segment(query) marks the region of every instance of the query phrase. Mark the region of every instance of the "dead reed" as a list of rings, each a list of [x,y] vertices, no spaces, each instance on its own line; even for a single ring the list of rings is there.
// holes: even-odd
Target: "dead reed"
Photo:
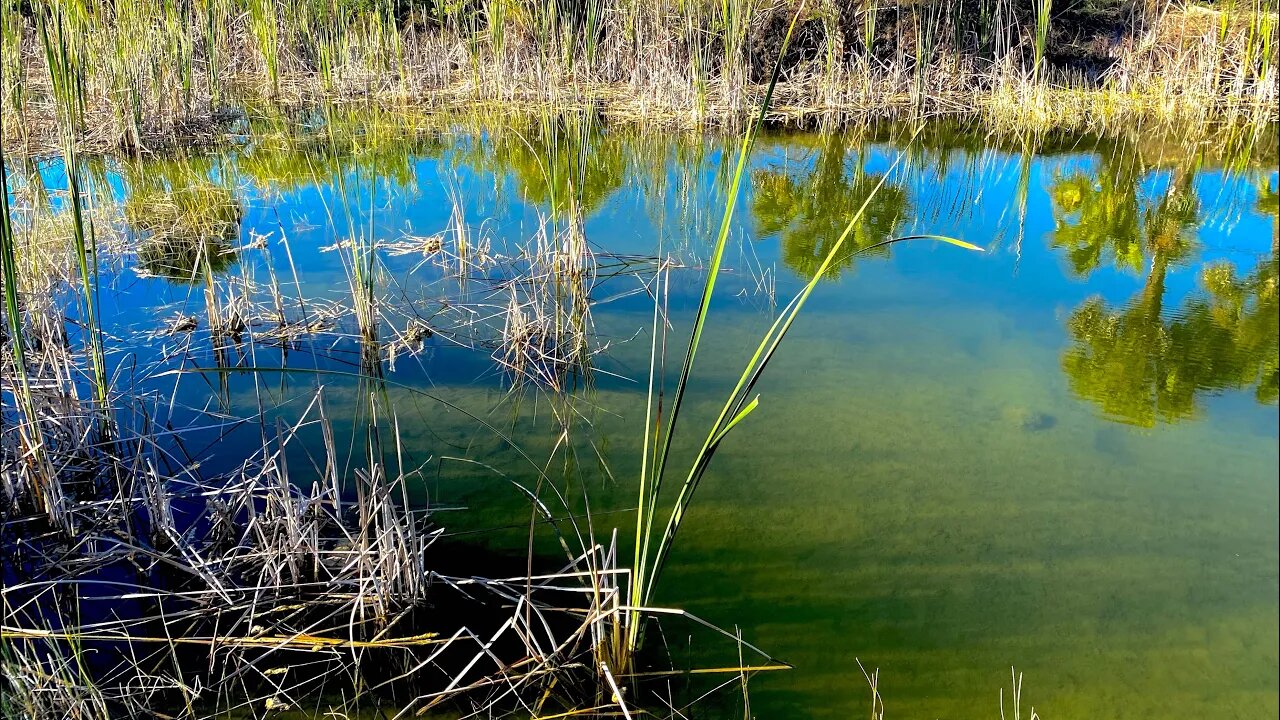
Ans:
[[[600,109],[617,118],[689,127],[717,124],[740,125],[760,103],[764,81],[787,22],[802,6],[797,0],[716,2],[660,0],[495,0],[440,6],[393,1],[288,3],[277,0],[198,0],[188,3],[101,3],[94,0],[42,0],[0,6],[4,45],[2,102],[19,122],[8,123],[3,142],[28,152],[56,145],[58,123],[37,20],[44,16],[65,32],[87,121],[76,132],[83,146],[132,152],[179,138],[200,141],[225,131],[229,108],[260,98],[272,103],[315,103],[322,98],[405,107],[492,111],[496,108]],[[1122,123],[1202,125],[1217,121],[1270,122],[1276,121],[1276,7],[1266,0],[1204,6],[1103,0],[1071,5],[993,0],[934,0],[890,6],[814,2],[804,5],[796,40],[788,52],[770,111],[773,117],[830,124],[868,117],[970,113],[1021,128],[1100,128]]]
[[[92,347],[78,341],[85,331],[68,312],[83,281],[100,293],[99,274],[82,281],[69,209],[44,200],[15,173],[5,173],[4,220],[5,376],[0,465],[3,571],[0,661],[4,667],[3,717],[149,717],[157,707],[176,717],[199,718],[282,710],[351,716],[385,707],[401,718],[445,704],[529,714],[630,711],[636,682],[612,655],[631,605],[615,536],[603,541],[575,526],[563,529],[563,562],[553,569],[491,576],[442,572],[441,529],[433,513],[409,500],[420,471],[403,465],[399,421],[389,390],[411,393],[453,412],[466,412],[424,390],[396,385],[389,372],[437,339],[490,352],[512,384],[558,395],[604,350],[591,329],[592,290],[609,277],[651,277],[659,260],[593,252],[583,231],[581,175],[560,176],[572,190],[527,243],[498,249],[457,203],[448,226],[436,235],[372,242],[353,221],[335,247],[349,273],[349,297],[333,300],[304,298],[298,278],[255,277],[258,254],[292,252],[285,236],[240,238],[241,201],[234,189],[215,182],[216,167],[182,160],[142,172],[122,166],[129,193],[113,205],[109,182],[86,182],[82,198],[97,239],[92,263],[170,279],[198,298],[129,338],[106,332],[107,404],[96,402]],[[382,263],[393,256],[419,256],[418,269],[450,288],[450,302],[436,308],[396,291]],[[196,445],[216,446],[238,431],[260,438],[230,471],[209,472]],[[328,385],[353,385],[360,400],[349,448],[328,407]],[[288,423],[273,411],[273,377],[302,388],[306,406]],[[528,490],[538,522],[558,524],[569,506]],[[232,415],[232,379],[250,388],[258,412]],[[208,383],[216,404],[186,407],[182,387]],[[348,372],[328,362],[353,342],[361,347],[361,362]],[[121,349],[143,349],[148,361],[127,370],[117,362]],[[312,166],[311,181],[345,187],[325,166]],[[270,365],[279,352],[299,352],[318,361]],[[537,485],[545,480],[544,464],[525,458]],[[474,421],[508,443],[501,431],[477,416]],[[318,433],[321,446],[299,447]]]

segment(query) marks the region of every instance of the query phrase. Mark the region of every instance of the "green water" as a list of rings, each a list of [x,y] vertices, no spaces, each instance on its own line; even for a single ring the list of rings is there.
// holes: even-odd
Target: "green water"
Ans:
[[[878,670],[888,718],[994,718],[1012,666],[1025,674],[1024,701],[1048,718],[1276,717],[1278,682],[1277,220],[1274,137],[1249,154],[1135,139],[1060,138],[1020,145],[936,126],[910,142],[889,132],[769,136],[757,149],[674,455],[681,472],[761,333],[819,263],[847,221],[883,179],[852,239],[854,249],[909,232],[949,234],[986,248],[980,255],[922,241],[864,255],[842,254],[759,387],[761,407],[727,440],[699,491],[659,588],[657,602],[697,613],[795,667],[753,678],[750,707],[757,717],[843,718],[870,711],[870,692],[858,664]],[[356,228],[383,240],[444,231],[457,198],[468,226],[498,255],[536,236],[542,217],[561,227],[578,220],[598,257],[668,255],[685,265],[671,274],[671,366],[678,364],[723,202],[733,140],[643,135],[608,129],[562,135],[544,128],[437,135],[428,140],[344,150],[317,162],[315,147],[282,152],[252,141],[228,157],[192,160],[196,172],[234,188],[242,204],[241,241],[267,234],[269,254],[246,253],[225,273],[263,279],[271,266],[313,298],[343,298],[349,289],[336,255],[318,251]],[[446,331],[461,305],[498,315],[507,295],[460,284],[418,258],[385,256],[384,288],[438,330],[417,356],[403,355],[389,374],[406,464],[424,467],[420,496],[457,540],[522,554],[527,542],[530,505],[512,482],[532,484],[526,464],[486,427],[404,388],[425,389],[486,419],[547,467],[574,512],[590,501],[593,520],[578,527],[606,544],[614,527],[630,547],[653,304],[641,291],[653,275],[598,272],[589,286],[595,368],[568,397],[530,384],[514,391],[481,337]],[[155,278],[140,280],[125,266],[106,305],[120,336],[145,332],[170,312],[200,308],[199,289]],[[663,627],[677,663],[705,667],[737,664],[734,644],[675,619]],[[308,401],[309,380],[265,390],[287,413]],[[356,394],[337,379],[328,384],[339,422],[351,422]],[[251,381],[234,377],[226,391],[232,406],[252,408]],[[197,407],[212,391],[202,380],[186,380],[176,395]],[[117,167],[102,177],[123,199],[138,183]],[[209,467],[239,462],[235,443],[215,448]],[[542,526],[535,544],[554,560],[550,532]],[[734,698],[714,707],[741,714]]]

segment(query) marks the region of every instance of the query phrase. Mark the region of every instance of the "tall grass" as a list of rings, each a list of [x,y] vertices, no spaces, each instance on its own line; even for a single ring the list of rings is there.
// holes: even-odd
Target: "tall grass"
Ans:
[[[24,109],[26,83],[23,82],[24,66],[22,43],[24,20],[18,8],[9,3],[0,5],[0,107],[20,118]],[[18,127],[8,129],[25,138],[26,130],[22,123],[17,123]],[[0,141],[7,139],[9,134],[0,131]]]
[[[4,311],[6,323],[5,334],[12,362],[6,372],[20,415],[17,419],[20,444],[28,461],[25,465],[25,471],[18,474],[18,483],[22,483],[24,474],[29,488],[16,487],[6,473],[4,490],[7,498],[18,498],[28,495],[34,498],[38,510],[60,525],[63,520],[61,496],[57,475],[47,461],[36,403],[27,369],[26,336],[19,290],[17,241],[12,220],[9,196],[9,174],[4,151],[0,147],[0,188],[3,192],[0,202],[0,275],[3,279]]]
[[[86,221],[79,154],[77,150],[77,133],[84,119],[85,99],[83,60],[70,33],[83,29],[85,16],[74,11],[65,15],[59,11],[50,17],[41,16],[39,29],[62,134],[62,160],[68,193],[67,199],[73,222],[73,240],[81,284],[81,326],[91,363],[93,391],[100,409],[108,408],[108,387],[107,372],[97,311],[97,251],[94,241],[92,224]]]
[[[794,15],[800,0],[765,6],[757,0],[608,0],[402,4],[387,0],[286,3],[276,0],[193,0],[189,3],[107,3],[102,0],[33,0],[39,11],[23,15],[10,2],[2,7],[4,105],[27,121],[9,124],[8,143],[29,132],[46,142],[57,137],[47,103],[57,89],[30,81],[42,73],[43,58],[33,50],[39,17],[65,17],[86,110],[93,120],[77,130],[102,148],[134,148],[207,126],[227,103],[242,103],[259,94],[286,103],[328,96],[382,103],[456,107],[478,103],[602,107],[614,115],[690,125],[745,122],[758,103],[779,37],[777,17]],[[851,8],[831,2],[805,9],[798,45],[785,59],[772,113],[831,121],[874,115],[962,112],[1013,116],[1007,98],[1017,89],[1022,123],[1097,127],[1122,116],[1132,121],[1275,120],[1276,90],[1274,36],[1277,8],[1272,0],[1221,6],[1210,22],[1196,8],[1150,11],[1135,1],[1126,17],[1090,40],[1115,58],[1095,67],[1058,67],[1048,61],[1055,43],[1071,43],[1072,23],[1053,19],[1077,6],[1055,7],[1050,0],[976,0],[976,14],[967,0],[899,4],[860,0]],[[1020,92],[1030,83],[1044,92]]]
[[[249,0],[248,15],[250,27],[257,44],[257,49],[264,65],[272,96],[278,94],[280,89],[280,54],[279,20],[277,16],[277,0]]]

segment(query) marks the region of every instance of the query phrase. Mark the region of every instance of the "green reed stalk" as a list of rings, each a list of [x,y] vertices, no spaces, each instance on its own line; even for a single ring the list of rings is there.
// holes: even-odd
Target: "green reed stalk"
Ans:
[[[689,3],[685,12],[685,33],[691,48],[691,74],[697,90],[697,116],[700,121],[707,116],[711,89],[714,75],[715,62],[713,37],[705,32],[707,25],[716,23],[710,6],[699,3]],[[732,70],[722,69],[722,75],[726,72],[732,77]],[[726,85],[725,90],[732,90],[732,85]]]
[[[1250,26],[1250,34],[1247,51],[1247,57],[1255,78],[1254,82],[1259,93],[1264,92],[1273,66],[1276,62],[1276,13],[1262,10],[1260,6],[1256,6]]]
[[[18,6],[13,3],[5,2],[0,4],[0,110],[12,111],[15,116],[20,118],[23,108],[24,92],[22,54],[23,19]],[[19,121],[19,131],[25,134],[25,124]]]
[[[841,51],[838,8],[829,3],[822,14],[822,20],[825,51],[824,68],[822,76],[822,89],[828,93],[832,92],[837,86],[837,79],[838,69],[841,58]]]
[[[473,84],[478,96],[483,94],[486,83],[484,70],[481,66],[481,40],[483,36],[480,30],[480,19],[478,13],[468,13],[460,22],[460,27],[464,28],[467,53],[471,68]]]
[[[878,5],[876,0],[863,0],[862,11],[864,20],[863,25],[864,35],[863,39],[864,49],[864,62],[869,72],[874,59],[874,42],[877,29]]]
[[[764,121],[780,71],[781,57],[788,45],[802,6],[789,28],[757,118],[744,135],[720,227],[683,365],[678,378],[669,418],[664,429],[654,411],[662,402],[655,402],[653,380],[659,368],[656,340],[651,353],[650,381],[638,499],[636,548],[632,573],[631,602],[628,618],[627,651],[634,652],[641,640],[640,626],[643,609],[651,600],[656,584],[693,496],[715,452],[729,432],[758,407],[759,397],[750,394],[814,289],[830,269],[889,173],[885,174],[856,213],[852,217],[812,278],[788,305],[761,340],[711,428],[682,483],[660,539],[654,541],[653,530],[673,436],[709,310],[740,187],[754,141]],[[856,251],[868,252],[907,240],[931,239],[978,251],[980,247],[942,236],[922,235],[887,239]]]
[[[267,70],[273,96],[279,96],[279,54],[280,48],[279,27],[276,0],[249,0],[249,16],[250,26]]]
[[[143,27],[136,15],[143,11],[139,5],[126,4],[119,8],[116,18],[116,29],[112,44],[114,67],[112,71],[114,91],[117,96],[124,96],[127,100],[117,100],[116,113],[117,120],[124,126],[129,148],[136,152],[141,149],[142,96],[140,71],[136,66],[136,48],[134,44]]]
[[[16,380],[14,391],[20,409],[26,420],[20,426],[20,432],[37,466],[44,466],[43,443],[27,371],[24,331],[19,293],[16,238],[12,223],[8,186],[8,174],[3,147],[0,144],[0,190],[3,194],[0,198],[0,264],[3,277],[4,306],[12,356],[11,379]],[[45,493],[38,486],[34,495],[42,506]],[[42,477],[36,473],[37,482],[51,480],[51,476]],[[42,507],[50,515],[54,515],[54,508]],[[0,116],[0,133],[3,133],[3,118]]]
[[[80,64],[71,52],[63,14],[55,11],[50,19],[40,14],[39,27],[63,134],[63,159],[73,223],[73,239],[83,295],[82,322],[92,366],[94,391],[101,412],[107,409],[107,377],[96,304],[98,282],[96,248],[91,224],[84,217],[79,160],[74,138],[84,118],[84,85]],[[49,25],[53,21],[52,35]]]
[[[650,567],[651,537],[673,436],[706,321],[728,238],[737,201],[751,151],[765,119],[780,74],[782,61],[803,8],[803,1],[791,21],[782,44],[764,97],[755,120],[743,135],[725,207],[690,339],[671,405],[670,417],[664,429],[656,424],[652,386],[648,406],[638,498],[636,547],[632,574],[631,603],[638,608],[651,594],[655,578]],[[633,651],[639,643],[640,610],[632,609],[629,621],[628,649]],[[649,450],[652,428],[655,444],[651,458]],[[651,363],[651,377],[657,368],[655,356]]]
[[[194,52],[192,37],[187,30],[193,25],[190,15],[193,11],[187,2],[182,9],[166,2],[165,27],[167,33],[172,39],[173,51],[177,65],[182,93],[182,102],[184,114],[191,112],[194,87]]]
[[[937,0],[930,0],[923,18],[918,6],[914,14],[917,52],[913,77],[914,103],[917,114],[923,111],[928,72],[933,59],[934,49],[940,14]]]
[[[406,94],[408,85],[408,73],[405,60],[403,41],[399,29],[395,14],[395,0],[384,0],[381,15],[386,40],[389,44],[389,54],[395,65],[395,71],[401,94]]]
[[[204,0],[204,18],[203,29],[205,45],[205,69],[211,108],[216,106],[220,97],[220,78],[218,70],[220,60],[219,35],[218,29],[222,23],[217,11],[217,0]]]
[[[754,0],[721,0],[720,6],[724,51],[721,69],[721,78],[724,83],[726,92],[734,92],[745,83],[745,51],[748,31],[754,11]]]
[[[534,4],[533,10],[535,28],[534,42],[538,52],[538,67],[540,83],[545,83],[551,60],[551,50],[550,43],[552,23],[555,10],[555,0],[543,0]]]
[[[863,214],[888,177],[886,173],[853,216],[809,282],[789,304],[760,342],[707,436],[681,488],[657,551],[651,574],[650,593],[664,565],[693,495],[719,445],[732,429],[758,406],[759,396],[752,397],[751,392],[812,292],[834,263],[845,243],[858,225]],[[934,240],[981,252],[979,247],[957,239],[934,235],[914,235],[887,239],[854,251],[856,256],[901,242],[916,240]],[[642,602],[647,603],[650,598],[646,595]]]
[[[485,0],[485,15],[488,21],[487,28],[492,56],[495,63],[500,64],[503,56],[507,31],[507,0]]]
[[[1033,67],[1032,74],[1035,81],[1040,79],[1050,25],[1050,19],[1052,8],[1052,0],[1035,0],[1036,30]]]
[[[584,58],[589,69],[595,63],[603,11],[602,0],[585,0],[587,7],[581,35],[583,43]]]
[[[977,18],[975,23],[976,29],[976,43],[978,53],[990,60],[994,59],[993,33],[992,28],[994,21],[992,0],[979,0]],[[956,3],[957,12],[956,31],[957,37],[960,37],[965,29],[965,24],[960,16],[962,4]]]
[[[327,8],[328,15],[315,24],[308,20],[300,23],[303,33],[307,35],[316,52],[318,69],[325,92],[333,92],[335,88],[336,69],[340,55],[340,45],[342,41],[343,25],[339,20],[336,7]]]

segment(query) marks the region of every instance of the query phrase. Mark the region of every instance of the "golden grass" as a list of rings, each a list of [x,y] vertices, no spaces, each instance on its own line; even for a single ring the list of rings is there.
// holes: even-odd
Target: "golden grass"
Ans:
[[[107,150],[213,138],[225,130],[225,106],[257,98],[290,106],[326,100],[392,107],[479,112],[590,108],[620,119],[687,128],[742,123],[765,91],[748,70],[754,60],[743,44],[759,35],[771,10],[758,0],[745,3],[743,19],[726,22],[720,4],[666,0],[608,4],[597,45],[586,43],[579,34],[546,29],[536,11],[519,4],[478,33],[464,18],[391,20],[381,17],[338,20],[324,32],[292,18],[284,4],[254,0],[255,13],[236,12],[238,0],[203,0],[191,17],[173,17],[158,9],[112,14],[97,5],[73,27],[85,67],[84,98],[89,117],[79,139],[84,147]],[[1109,44],[1114,66],[1093,79],[1047,67],[1034,72],[1027,59],[1036,28],[1013,25],[1003,29],[1014,41],[1004,56],[981,61],[969,49],[941,41],[919,65],[908,46],[885,58],[865,59],[844,49],[847,40],[824,23],[811,34],[812,56],[786,68],[776,89],[772,118],[833,124],[867,116],[978,113],[1003,126],[1101,128],[1124,122],[1276,121],[1276,12],[1260,7],[1232,10],[1159,7]],[[57,138],[48,75],[31,23],[4,19],[9,46],[2,90],[6,109],[22,120],[5,124],[4,144],[30,152],[51,147]],[[203,25],[203,10],[224,12],[212,37]],[[826,16],[812,8],[806,11],[813,24]],[[947,38],[952,29],[940,25],[936,35]],[[784,10],[798,0],[782,0]]]

